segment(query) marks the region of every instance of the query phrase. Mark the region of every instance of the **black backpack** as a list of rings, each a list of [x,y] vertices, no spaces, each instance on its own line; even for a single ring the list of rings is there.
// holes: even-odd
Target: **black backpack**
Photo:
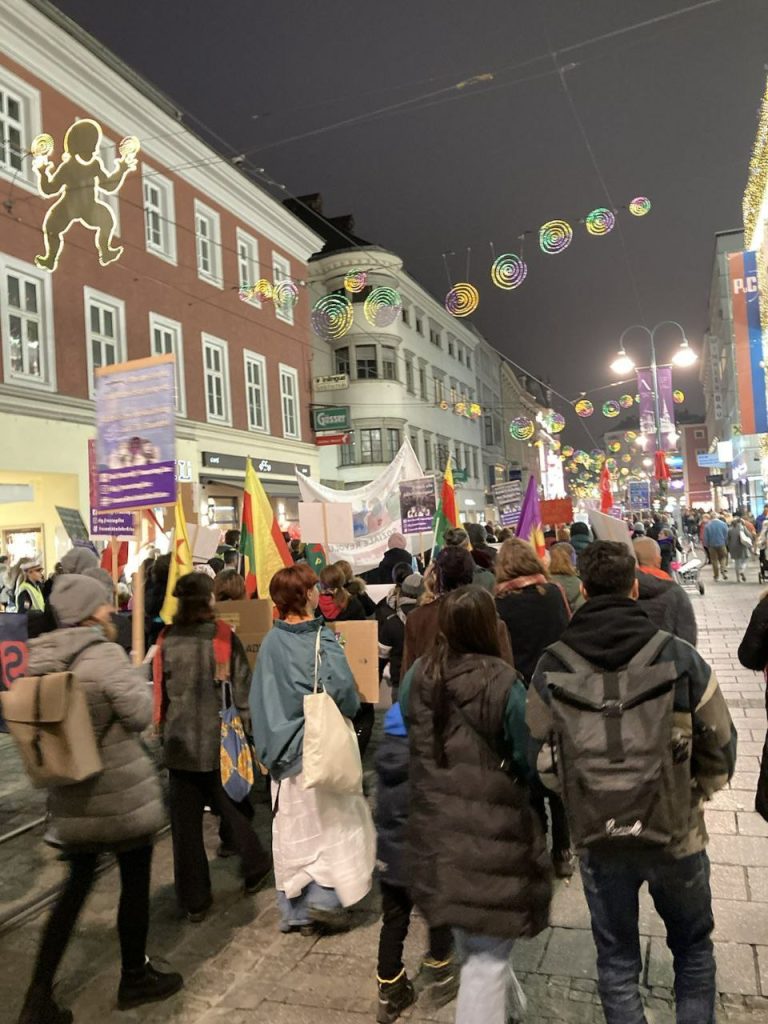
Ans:
[[[672,635],[659,630],[625,666],[609,673],[593,666],[561,641],[547,648],[569,671],[545,673],[551,699],[555,764],[573,840],[577,848],[652,845],[663,847],[688,834],[691,804],[691,733],[674,727],[673,714],[677,671],[673,661],[654,663]]]

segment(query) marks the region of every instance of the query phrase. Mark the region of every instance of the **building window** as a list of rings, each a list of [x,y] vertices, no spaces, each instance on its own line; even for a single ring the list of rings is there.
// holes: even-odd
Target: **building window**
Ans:
[[[396,351],[394,347],[386,346],[382,346],[382,369],[383,379],[397,381],[397,372]]]
[[[391,461],[396,457],[401,445],[401,439],[400,430],[396,428],[387,428],[386,432],[387,444],[387,459]]]
[[[99,368],[124,362],[126,358],[125,306],[122,300],[100,293],[86,286],[84,290],[87,354],[90,394],[93,395],[94,377],[95,371]]]
[[[280,364],[280,379],[281,401],[283,421],[283,433],[285,437],[299,439],[301,435],[298,398],[298,374],[297,369]]]
[[[251,288],[261,277],[259,269],[259,258],[258,241],[238,228],[236,232],[236,239],[238,270],[238,286],[242,290]],[[261,299],[255,294],[244,300],[257,308],[261,308]]]
[[[415,326],[417,333],[423,336],[424,332],[423,319],[417,315],[415,319]]]
[[[458,394],[457,389],[455,383],[452,382],[450,389],[450,401],[451,405],[455,405],[458,400]]]
[[[378,375],[376,351],[376,345],[359,345],[355,347],[356,365],[356,373],[357,379],[377,379]]]
[[[156,356],[165,355],[174,355],[175,361],[176,410],[179,415],[186,416],[183,353],[182,328],[179,322],[158,315],[150,312],[149,321],[151,348],[152,355]]]
[[[27,155],[31,141],[41,131],[40,114],[40,93],[23,80],[14,75],[4,67],[0,67],[0,175],[11,179],[14,183],[37,192],[36,179],[32,161]]]
[[[455,355],[455,348],[453,340],[449,338],[448,343],[448,352],[449,356],[454,357]]]
[[[231,424],[230,386],[229,381],[228,348],[226,342],[208,335],[202,336],[207,419],[212,422]]]
[[[420,366],[419,371],[419,383],[420,395],[423,400],[427,401],[427,371],[425,366]]]
[[[478,478],[478,471],[477,450],[473,447],[471,451],[472,475],[473,480]]]
[[[464,350],[460,345],[457,349],[457,356],[459,363],[464,364]]]
[[[419,433],[413,430],[410,434],[410,443],[417,458],[419,458]]]
[[[273,283],[278,284],[284,281],[288,281],[292,280],[290,262],[286,259],[277,253],[273,252],[272,262],[273,268]],[[289,303],[283,304],[274,303],[276,318],[290,325],[294,324],[294,307]]]
[[[410,356],[405,356],[405,376],[406,388],[409,393],[414,394],[415,392],[414,379],[414,371],[413,358]]]
[[[457,443],[455,446],[455,459],[456,469],[459,470],[466,468],[463,459],[463,451],[461,446]]]
[[[350,443],[346,445],[339,445],[339,464],[341,467],[348,466],[352,466],[356,465],[356,444],[354,432],[350,432]]]
[[[23,104],[21,98],[4,89],[0,94],[0,163],[11,172],[22,171],[24,151],[22,144],[23,130]]]
[[[4,378],[6,382],[17,382],[47,388],[55,387],[55,369],[52,330],[51,277],[23,263],[14,261],[0,255],[3,282],[1,295]]]
[[[443,439],[439,439],[436,445],[435,451],[435,455],[438,467],[442,471],[446,467],[450,452],[450,451],[447,441]]]
[[[434,387],[435,403],[438,404],[444,400],[444,384],[442,379],[436,376],[433,377]]]
[[[268,431],[268,411],[266,381],[266,363],[264,357],[249,351],[244,351],[244,371],[248,420],[249,429],[263,431]]]
[[[488,415],[484,417],[485,442],[486,446],[491,446],[495,444],[494,433],[494,426],[492,416]]]
[[[360,460],[361,464],[379,463],[383,461],[382,432],[380,428],[372,428],[370,429],[361,429],[360,434],[361,443],[360,450]]]
[[[694,432],[694,437],[697,439],[704,439],[705,435],[705,431],[701,429],[696,429]]]
[[[466,365],[467,369],[471,369],[472,368],[471,359],[471,354],[468,350],[466,353]]]
[[[440,331],[430,328],[430,342],[437,347],[441,347],[441,342]],[[450,348],[450,341],[449,343],[449,350]]]
[[[424,468],[425,472],[429,472],[433,471],[433,451],[431,435],[425,433],[424,438]]]
[[[410,311],[404,306],[401,311],[401,316],[403,323],[410,327]]]
[[[198,276],[209,283],[221,288],[223,284],[221,258],[221,242],[220,219],[218,214],[195,199],[194,203],[197,264]]]
[[[148,251],[175,264],[177,256],[176,247],[174,192],[173,183],[145,165],[142,165],[145,226],[145,246]]]
[[[334,355],[335,361],[335,374],[345,374],[349,375],[350,371],[350,352],[349,347],[337,348]]]

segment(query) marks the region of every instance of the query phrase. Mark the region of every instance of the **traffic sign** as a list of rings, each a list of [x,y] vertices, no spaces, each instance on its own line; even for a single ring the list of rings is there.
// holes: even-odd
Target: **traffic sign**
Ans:
[[[336,434],[325,434],[317,435],[315,442],[317,446],[330,446],[349,445],[351,436],[350,433],[338,433]]]

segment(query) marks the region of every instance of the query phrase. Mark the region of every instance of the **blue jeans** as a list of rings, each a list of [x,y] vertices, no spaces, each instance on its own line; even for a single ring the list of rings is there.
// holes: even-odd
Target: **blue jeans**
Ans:
[[[304,888],[299,896],[292,898],[288,898],[283,891],[277,890],[277,901],[281,916],[280,928],[282,932],[288,932],[292,929],[311,924],[310,908],[333,910],[341,908],[341,904],[334,889],[321,886],[313,881]]]
[[[645,1024],[646,1020],[638,985],[642,964],[638,927],[638,894],[643,883],[647,881],[654,904],[666,927],[668,946],[674,957],[676,1009],[677,1024],[715,1024],[715,964],[711,935],[714,925],[711,901],[709,860],[705,851],[677,860],[644,854],[633,862],[588,852],[581,857],[581,872],[597,950],[598,986],[607,1024]]]
[[[517,1021],[522,1020],[526,1006],[525,997],[512,967],[511,956],[514,940],[469,933],[461,929],[454,929],[455,948],[461,966],[460,985],[456,1008],[455,1024],[506,1024],[507,1020]]]

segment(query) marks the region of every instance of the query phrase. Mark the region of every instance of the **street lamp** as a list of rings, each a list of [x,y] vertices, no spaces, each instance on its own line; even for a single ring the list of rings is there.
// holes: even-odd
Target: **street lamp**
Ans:
[[[624,330],[620,338],[618,355],[611,364],[611,370],[619,376],[626,376],[634,371],[635,363],[626,351],[624,340],[627,334],[632,331],[642,330],[647,334],[650,340],[651,360],[650,368],[652,372],[654,398],[655,420],[656,448],[657,452],[662,450],[661,424],[659,401],[658,372],[655,342],[656,332],[664,326],[671,325],[678,328],[682,336],[682,342],[672,358],[672,362],[679,367],[689,367],[697,361],[697,354],[691,349],[683,327],[675,321],[665,321],[649,329],[643,325],[634,325]]]

